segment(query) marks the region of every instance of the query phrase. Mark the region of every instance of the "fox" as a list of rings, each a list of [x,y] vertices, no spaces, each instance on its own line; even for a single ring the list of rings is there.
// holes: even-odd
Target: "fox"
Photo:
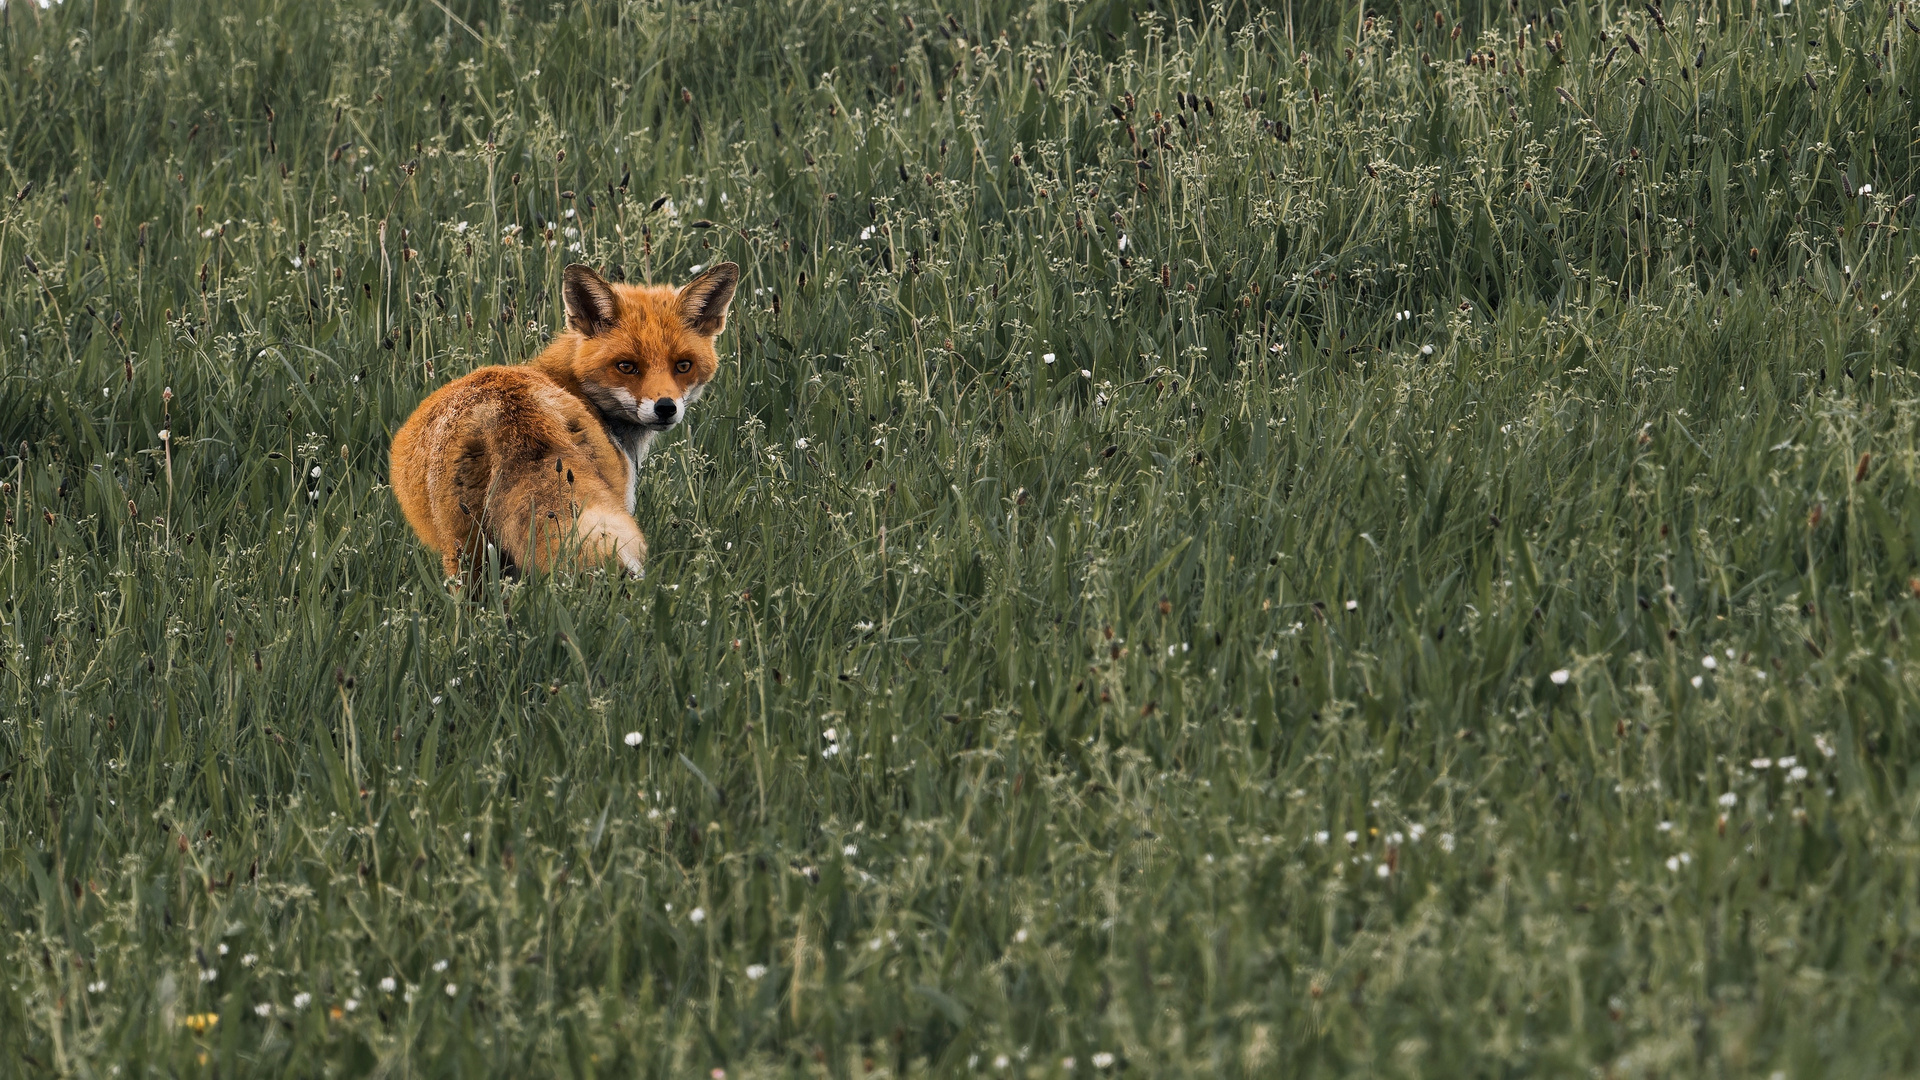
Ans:
[[[612,284],[583,263],[565,267],[561,292],[567,325],[529,363],[485,366],[439,388],[421,402],[395,435],[390,452],[390,483],[406,519],[425,546],[440,555],[449,586],[473,585],[490,546],[500,554],[502,572],[602,567],[636,578],[644,576],[647,542],[634,516],[638,471],[657,437],[680,424],[718,371],[716,340],[724,330],[739,277],[738,264],[722,261],[681,286]]]

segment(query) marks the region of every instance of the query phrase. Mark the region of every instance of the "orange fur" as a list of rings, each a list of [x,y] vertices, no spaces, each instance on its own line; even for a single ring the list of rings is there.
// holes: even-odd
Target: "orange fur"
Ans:
[[[646,542],[633,516],[633,476],[654,436],[678,423],[718,367],[714,341],[722,330],[738,276],[737,265],[716,265],[684,287],[610,285],[585,266],[568,266],[563,291],[570,326],[529,364],[486,366],[438,389],[421,403],[396,435],[391,450],[391,483],[406,518],[426,545],[441,554],[448,578],[457,578],[484,558],[487,544],[497,548],[505,565],[548,570],[568,552],[577,565],[618,567],[636,576],[642,569]]]

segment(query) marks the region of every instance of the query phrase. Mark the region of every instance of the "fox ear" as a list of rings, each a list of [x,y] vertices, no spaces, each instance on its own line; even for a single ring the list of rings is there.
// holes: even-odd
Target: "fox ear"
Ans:
[[[735,292],[739,277],[739,266],[732,261],[714,265],[685,286],[680,293],[682,319],[691,331],[708,337],[716,336],[724,330],[728,308]]]
[[[573,264],[566,267],[563,277],[563,301],[569,325],[590,338],[612,326],[617,319],[617,301],[608,283],[593,270],[582,264]]]

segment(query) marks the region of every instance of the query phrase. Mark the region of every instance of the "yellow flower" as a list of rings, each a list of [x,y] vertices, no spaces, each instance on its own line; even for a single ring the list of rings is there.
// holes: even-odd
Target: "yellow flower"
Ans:
[[[207,1013],[189,1014],[182,1019],[183,1025],[197,1034],[203,1033],[217,1024],[219,1017],[218,1013],[208,1012]]]

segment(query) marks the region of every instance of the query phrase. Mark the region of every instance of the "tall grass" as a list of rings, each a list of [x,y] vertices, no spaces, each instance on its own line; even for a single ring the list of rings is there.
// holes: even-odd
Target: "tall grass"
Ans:
[[[1334,5],[591,3],[365,0],[63,5],[0,10],[0,542],[0,1030],[9,1074],[1087,1075],[1862,1075],[1913,1072],[1920,843],[1914,777],[1920,453],[1911,319],[1919,12],[1882,4]],[[630,280],[676,281],[722,257],[745,268],[719,378],[643,471],[637,516],[653,551],[647,579],[491,580],[477,603],[449,595],[383,483],[389,435],[426,391],[481,364],[524,360],[557,330],[559,269],[580,260]]]

